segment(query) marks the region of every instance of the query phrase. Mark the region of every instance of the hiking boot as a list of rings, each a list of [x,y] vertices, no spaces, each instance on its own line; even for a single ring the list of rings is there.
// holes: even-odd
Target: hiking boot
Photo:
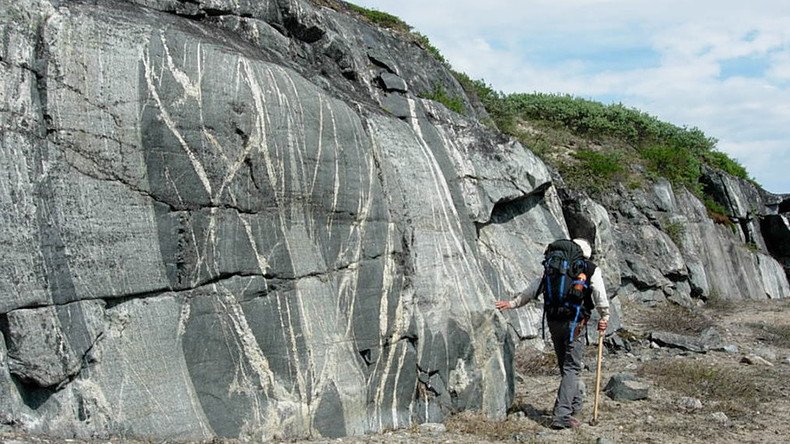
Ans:
[[[572,416],[571,416],[564,420],[554,420],[551,425],[551,429],[566,429],[570,428],[574,429],[581,426],[581,422]]]

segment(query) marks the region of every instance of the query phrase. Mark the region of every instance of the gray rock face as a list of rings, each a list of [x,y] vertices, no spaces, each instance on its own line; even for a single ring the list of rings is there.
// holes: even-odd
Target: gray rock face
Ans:
[[[4,99],[2,177],[12,178],[2,186],[3,242],[10,250],[0,261],[0,308],[3,337],[0,412],[29,431],[65,436],[107,436],[192,439],[231,437],[260,440],[281,436],[343,436],[439,420],[452,410],[473,409],[503,418],[513,397],[512,342],[503,319],[492,309],[502,273],[482,250],[474,220],[489,224],[494,207],[504,200],[532,199],[536,216],[512,213],[508,221],[524,225],[532,216],[562,226],[543,198],[550,184],[544,166],[520,146],[500,141],[474,123],[408,95],[405,120],[382,114],[374,97],[357,95],[376,83],[364,53],[330,39],[348,17],[299,2],[143,2],[52,5],[34,0],[2,4],[3,32]],[[297,66],[282,40],[297,42],[307,58],[335,60],[338,75],[315,80],[311,65]],[[250,30],[252,25],[282,36],[248,43],[218,28]],[[423,68],[402,68],[411,85],[428,85]],[[171,13],[199,18],[209,10],[238,15],[235,19],[188,20]],[[363,24],[348,35],[386,37]]]
[[[758,247],[748,246],[737,225],[730,227],[714,223],[707,215],[704,205],[686,189],[675,190],[668,182],[659,182],[650,190],[621,191],[603,197],[603,203],[613,215],[615,237],[620,253],[622,286],[618,293],[645,303],[656,304],[669,300],[682,305],[691,305],[690,297],[740,299],[784,298],[790,295],[790,287],[779,262]]]
[[[790,216],[790,200],[787,195],[774,195],[758,188],[750,182],[729,176],[725,173],[707,170],[703,176],[707,191],[713,195],[716,201],[724,207],[729,215],[736,221],[740,237],[754,248],[772,254],[783,266],[786,274],[790,279],[790,226],[787,221]]]
[[[650,295],[677,300],[735,289],[733,297],[786,297],[788,290],[779,263],[742,247],[742,240],[709,222],[696,199],[665,184],[647,193],[600,202],[560,195],[546,166],[528,150],[477,123],[484,112],[468,99],[449,71],[423,50],[341,12],[306,1],[150,0],[67,2],[40,0],[0,1],[0,103],[0,210],[2,255],[0,259],[0,421],[52,436],[200,440],[235,438],[251,440],[356,435],[440,420],[453,411],[472,409],[501,420],[514,397],[513,339],[538,336],[540,307],[499,314],[493,302],[519,292],[540,273],[544,245],[559,237],[589,236],[611,293]],[[438,87],[463,101],[465,116],[418,96]],[[666,223],[689,223],[679,246]]]

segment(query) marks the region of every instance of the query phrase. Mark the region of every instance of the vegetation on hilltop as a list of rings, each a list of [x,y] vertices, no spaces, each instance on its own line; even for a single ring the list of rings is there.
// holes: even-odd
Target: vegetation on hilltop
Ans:
[[[390,14],[349,4],[349,8],[374,24],[408,35],[448,68],[470,97],[478,99],[490,117],[483,123],[496,128],[518,140],[559,171],[570,187],[595,191],[602,190],[617,182],[623,183],[630,188],[636,188],[658,177],[664,177],[676,185],[684,186],[702,198],[713,220],[728,222],[724,209],[709,196],[704,195],[700,180],[703,165],[726,172],[741,179],[751,180],[745,168],[737,161],[716,149],[717,139],[708,136],[697,128],[680,127],[620,103],[608,105],[598,102],[565,94],[525,93],[506,94],[495,90],[483,80],[474,80],[464,73],[453,71],[446,60],[424,35],[412,31],[412,27]],[[431,93],[422,96],[439,102],[457,112],[463,112],[463,98],[449,96],[441,86]]]
[[[665,177],[674,183],[684,185],[695,191],[699,186],[700,166],[704,164],[749,181],[748,174],[744,167],[726,154],[715,149],[717,140],[707,136],[697,128],[680,127],[619,103],[607,105],[594,101],[567,95],[536,93],[528,94],[505,94],[495,91],[483,81],[463,81],[463,85],[471,88],[489,112],[497,128],[531,146],[535,141],[534,134],[560,130],[570,135],[614,147],[633,151],[630,158],[621,151],[597,156],[583,155],[581,160],[584,165],[601,162],[601,156],[611,157],[644,166],[654,175]],[[525,135],[522,129],[524,125],[533,128],[532,135]],[[554,137],[556,142],[562,143],[559,137]]]
[[[411,31],[412,27],[397,17],[388,13],[373,9],[365,8],[354,4],[348,3],[348,7],[353,11],[362,16],[369,21],[381,27],[405,33],[409,33]]]

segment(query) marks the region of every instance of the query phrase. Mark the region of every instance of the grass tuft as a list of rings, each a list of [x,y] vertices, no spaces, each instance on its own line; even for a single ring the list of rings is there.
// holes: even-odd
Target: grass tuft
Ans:
[[[663,387],[680,393],[684,395],[702,399],[704,404],[712,400],[722,403],[718,406],[735,413],[744,412],[743,408],[754,409],[761,402],[765,401],[764,390],[756,384],[754,376],[748,369],[719,366],[703,361],[670,360],[661,362],[653,361],[644,364],[637,372],[638,376],[646,377]]]
[[[503,421],[498,421],[489,419],[481,413],[468,411],[464,411],[450,416],[445,422],[448,432],[455,433],[460,433],[472,435],[477,439],[485,438],[495,441],[509,441],[513,439],[514,435],[523,433],[530,430],[537,431],[543,428],[537,424],[528,424],[523,421],[511,419]]]
[[[753,329],[761,333],[764,338],[774,344],[781,347],[790,348],[790,325],[777,325],[762,323],[749,323],[748,326]]]
[[[672,304],[668,304],[662,308],[661,316],[649,316],[643,325],[649,329],[687,335],[692,334],[698,334],[706,329],[715,325],[715,321],[699,311]]]
[[[722,312],[730,312],[734,311],[738,308],[738,304],[734,300],[726,298],[722,296],[718,292],[714,290],[708,296],[705,300],[705,307]]]
[[[517,354],[515,360],[515,367],[516,371],[526,376],[538,376],[536,375],[549,376],[559,374],[557,359],[553,352],[542,352],[530,347]]]
[[[685,225],[680,222],[676,221],[671,221],[667,220],[663,225],[664,230],[673,242],[678,248],[683,248],[683,239],[685,235],[686,230]]]

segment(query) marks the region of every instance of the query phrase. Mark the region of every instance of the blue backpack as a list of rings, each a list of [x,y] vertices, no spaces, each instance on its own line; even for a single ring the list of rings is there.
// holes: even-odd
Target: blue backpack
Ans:
[[[572,241],[563,239],[551,243],[544,253],[544,272],[539,292],[544,294],[544,317],[550,321],[568,321],[572,323],[570,341],[573,341],[574,333],[579,322],[588,319],[593,306],[589,281],[596,268],[595,264],[585,259],[581,247]]]

